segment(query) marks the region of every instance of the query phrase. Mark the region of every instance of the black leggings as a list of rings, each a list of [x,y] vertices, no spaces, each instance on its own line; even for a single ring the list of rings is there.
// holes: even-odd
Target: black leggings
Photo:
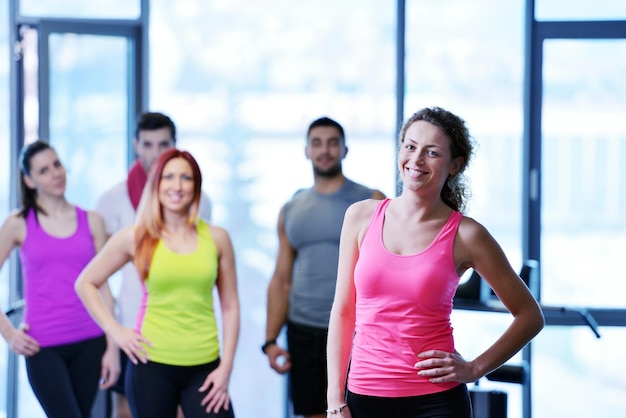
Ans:
[[[378,418],[383,417],[406,418],[471,418],[472,410],[468,391],[465,384],[461,384],[452,389],[437,393],[418,396],[393,398],[389,398],[361,395],[348,392],[347,401],[353,418]]]
[[[26,369],[31,387],[48,418],[89,418],[98,388],[98,383],[101,372],[101,360],[106,347],[106,337],[102,336],[75,343],[42,348],[35,356],[25,358]]]
[[[129,362],[126,371],[126,393],[133,418],[171,418],[176,416],[177,407],[180,403],[183,410],[185,418],[204,418],[208,417],[235,418],[231,402],[228,410],[223,408],[217,413],[207,413],[201,403],[207,392],[198,392],[199,388],[204,382],[209,373],[216,369],[219,364],[219,359],[211,363],[194,366],[179,366],[167,365],[153,362],[133,364]]]

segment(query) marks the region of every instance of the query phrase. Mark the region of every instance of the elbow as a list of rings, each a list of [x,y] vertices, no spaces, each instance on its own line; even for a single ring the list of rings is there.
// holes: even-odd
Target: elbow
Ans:
[[[289,294],[291,290],[291,285],[290,281],[285,278],[274,278],[276,279],[272,281],[271,285],[275,292],[284,295],[289,295]]]
[[[337,306],[337,304],[334,304],[331,310],[330,317],[330,323],[334,325],[340,325],[344,326],[349,325],[354,325],[355,321],[355,314],[354,310],[343,307]]]
[[[89,291],[90,287],[97,289],[94,285],[85,279],[81,273],[78,278],[74,284],[74,289],[79,298],[84,303],[86,297]]]
[[[538,307],[529,314],[527,322],[529,331],[531,334],[531,338],[534,338],[545,326],[545,318],[543,313],[541,309],[537,306]]]
[[[79,277],[74,284],[74,289],[78,296],[82,301],[83,298],[83,290],[84,284],[82,280],[80,279],[80,275]]]
[[[524,330],[523,333],[526,337],[525,338],[529,341],[535,337],[545,326],[545,317],[539,305],[535,303],[536,304],[530,304],[518,312],[513,313],[516,322],[519,321],[520,329]]]
[[[222,314],[224,317],[234,318],[239,322],[240,312],[240,306],[238,298],[235,298],[231,300],[226,300],[220,301]]]
[[[539,309],[538,314],[536,320],[536,325],[537,329],[536,333],[538,334],[545,326],[545,317],[541,309]]]
[[[537,332],[541,331],[545,326],[545,317],[541,308],[538,302],[535,301],[535,323],[537,328]]]

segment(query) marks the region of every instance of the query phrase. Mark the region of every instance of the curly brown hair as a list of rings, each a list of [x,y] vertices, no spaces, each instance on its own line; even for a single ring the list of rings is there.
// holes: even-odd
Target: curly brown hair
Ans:
[[[474,142],[463,119],[449,111],[439,107],[428,107],[419,110],[410,117],[404,124],[399,134],[399,142],[403,143],[408,129],[412,124],[418,121],[425,121],[434,125],[443,130],[446,135],[450,140],[450,145],[451,155],[453,159],[462,157],[462,162],[459,171],[453,175],[449,176],[442,190],[440,195],[443,201],[454,210],[463,211],[466,205],[466,199],[470,196],[469,189],[468,180],[463,174],[469,163],[474,151]]]

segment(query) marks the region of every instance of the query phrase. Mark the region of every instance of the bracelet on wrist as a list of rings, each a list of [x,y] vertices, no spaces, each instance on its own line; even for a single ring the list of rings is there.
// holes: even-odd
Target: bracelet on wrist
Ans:
[[[348,406],[346,403],[344,403],[338,407],[326,410],[326,413],[332,415],[338,414],[342,412],[342,410]]]
[[[276,339],[273,339],[266,341],[261,347],[262,352],[265,354],[266,354],[266,351],[269,346],[277,344]]]

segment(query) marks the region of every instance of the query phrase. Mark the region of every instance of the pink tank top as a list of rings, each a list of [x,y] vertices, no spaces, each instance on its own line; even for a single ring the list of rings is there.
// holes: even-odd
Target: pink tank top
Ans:
[[[94,242],[89,226],[86,212],[76,206],[77,222],[77,229],[71,236],[64,238],[57,238],[46,233],[38,222],[34,210],[30,211],[26,217],[26,237],[21,247],[20,254],[24,286],[25,311],[23,321],[30,326],[29,334],[43,347],[72,343],[103,335],[102,331],[89,315],[74,290],[74,284],[79,274],[95,254]]]
[[[454,264],[453,247],[457,230],[463,215],[454,210],[435,240],[425,250],[413,255],[399,255],[392,253],[385,248],[382,236],[385,210],[391,200],[386,198],[377,207],[362,242],[354,274],[356,293],[356,320],[348,387],[351,392],[364,395],[383,397],[401,397],[423,395],[442,391],[458,386],[458,382],[439,384],[430,383],[427,378],[417,375],[417,370],[413,366],[418,361],[417,354],[425,350],[436,349],[451,352],[455,350],[450,318],[455,290],[460,280]]]

